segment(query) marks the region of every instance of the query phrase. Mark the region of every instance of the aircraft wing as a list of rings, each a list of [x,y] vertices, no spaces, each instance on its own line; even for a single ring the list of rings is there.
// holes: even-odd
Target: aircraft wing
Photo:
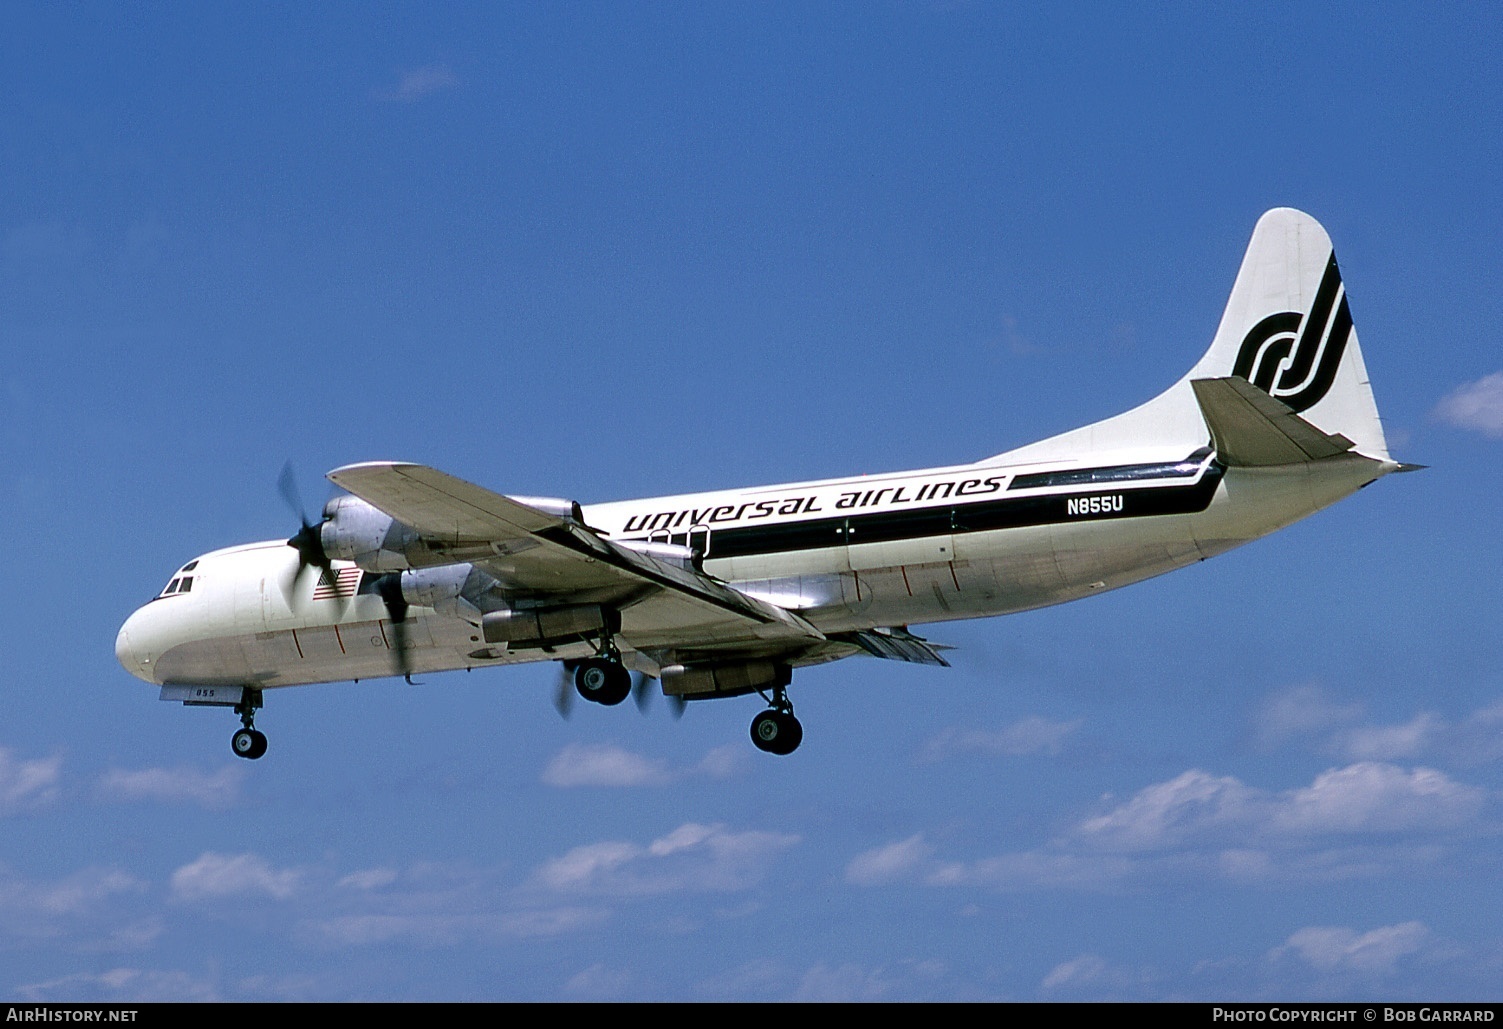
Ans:
[[[475,564],[519,594],[564,603],[601,603],[622,612],[621,636],[635,649],[677,648],[703,652],[795,656],[806,650],[824,649],[825,636],[800,616],[735,590],[703,574],[620,546],[572,518],[561,517],[423,465],[394,462],[371,462],[342,467],[327,474],[330,480],[419,533],[432,549]]]

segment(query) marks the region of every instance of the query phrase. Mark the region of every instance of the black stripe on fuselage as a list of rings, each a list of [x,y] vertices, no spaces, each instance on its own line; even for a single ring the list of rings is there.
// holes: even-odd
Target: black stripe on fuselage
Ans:
[[[1082,491],[1038,496],[996,499],[907,510],[805,520],[794,522],[717,529],[710,534],[709,560],[912,539],[1042,525],[1197,512],[1207,509],[1224,473],[1223,466],[1213,460],[1195,483],[1161,486]]]
[[[1210,452],[1208,448],[1200,448],[1182,461],[1174,462],[1125,465],[1016,475],[1007,488],[1013,490],[1090,485],[1120,482],[1194,477],[1199,471],[1203,460]]]

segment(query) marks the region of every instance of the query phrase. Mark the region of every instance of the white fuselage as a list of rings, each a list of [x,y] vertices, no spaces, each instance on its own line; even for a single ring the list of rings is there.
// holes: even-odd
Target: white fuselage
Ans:
[[[1187,449],[1090,454],[1088,461],[978,465],[604,504],[584,508],[585,523],[615,541],[668,541],[703,552],[703,571],[743,592],[792,611],[827,633],[998,615],[1070,601],[1185,566],[1269,533],[1333,503],[1393,468],[1355,454],[1323,462],[1260,468],[1224,468],[1206,448],[1189,455]],[[394,635],[383,600],[373,593],[319,600],[317,575],[296,580],[297,553],[278,539],[207,553],[172,581],[191,578],[191,587],[163,594],[134,613],[121,629],[115,649],[123,665],[141,679],[164,685],[271,687],[391,675]],[[586,642],[544,649],[485,648],[477,625],[460,614],[413,606],[405,630],[409,670],[423,672],[585,656],[593,652]],[[619,636],[623,650],[671,650],[671,641],[634,635],[629,607]],[[346,562],[336,563],[352,593],[361,573]],[[289,603],[289,583],[302,594]]]

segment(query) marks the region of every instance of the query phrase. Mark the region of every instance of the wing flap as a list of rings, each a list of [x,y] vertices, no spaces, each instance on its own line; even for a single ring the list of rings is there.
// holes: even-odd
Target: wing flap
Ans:
[[[872,656],[885,659],[936,666],[949,667],[948,663],[938,651],[951,648],[942,644],[934,644],[900,627],[837,634],[831,639],[853,643]]]

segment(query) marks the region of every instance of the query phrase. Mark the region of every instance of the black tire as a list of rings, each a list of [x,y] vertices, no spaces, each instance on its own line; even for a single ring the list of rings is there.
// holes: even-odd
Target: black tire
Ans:
[[[630,672],[623,665],[612,663],[608,666],[610,670],[610,681],[605,694],[600,699],[600,703],[607,706],[614,706],[622,703],[630,696],[632,684]]]
[[[757,715],[753,720],[750,727],[751,740],[758,749],[770,753],[779,753],[778,747],[786,730],[780,714],[776,710],[768,709]]]
[[[232,737],[232,750],[237,756],[248,759],[254,759],[264,752],[265,743],[262,734],[251,729],[242,728],[236,731]],[[261,740],[256,740],[259,735]]]
[[[790,713],[778,713],[781,730],[776,740],[776,746],[771,752],[781,755],[788,755],[795,751],[802,742],[803,730],[800,721]]]
[[[575,687],[580,696],[592,702],[608,706],[619,705],[630,695],[631,687],[630,673],[619,663],[597,658],[584,661],[577,668],[575,674]]]

